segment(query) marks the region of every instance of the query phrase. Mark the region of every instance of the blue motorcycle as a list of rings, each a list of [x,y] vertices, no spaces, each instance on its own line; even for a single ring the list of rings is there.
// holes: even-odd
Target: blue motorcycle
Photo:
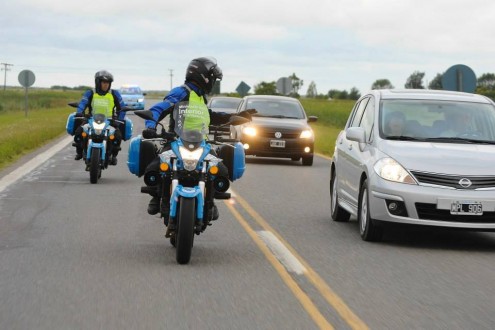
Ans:
[[[216,134],[210,140],[208,136],[208,127],[188,127],[185,119],[179,116],[187,116],[182,112],[175,120],[175,134],[165,132],[163,125],[157,123],[161,128],[161,132],[156,138],[145,139],[140,135],[131,139],[128,158],[128,165],[130,172],[138,176],[144,175],[144,180],[147,185],[141,188],[141,192],[148,193],[157,185],[162,184],[160,191],[170,193],[168,201],[164,194],[161,202],[170,203],[169,214],[161,214],[167,227],[166,237],[170,237],[170,242],[176,249],[176,259],[179,264],[187,264],[190,260],[195,235],[199,235],[211,224],[212,216],[213,199],[228,199],[232,196],[227,192],[231,182],[241,178],[245,170],[245,156],[243,147],[237,140],[223,139]],[[144,173],[147,163],[159,156],[159,173]],[[240,125],[250,120],[235,115],[227,125]],[[143,119],[153,120],[152,113],[148,110],[133,112]]]
[[[83,153],[83,159],[85,160],[86,168],[90,175],[90,182],[95,185],[101,177],[102,171],[108,167],[112,148],[116,148],[115,131],[116,126],[125,127],[122,138],[124,141],[131,138],[133,126],[132,122],[127,118],[123,121],[112,118],[108,118],[103,114],[94,114],[93,116],[81,117],[77,117],[75,113],[69,115],[66,128],[69,134],[74,135],[75,128],[82,125],[82,138],[86,141]],[[77,107],[78,102],[68,104],[73,107]],[[129,109],[124,109],[121,111],[126,111]]]

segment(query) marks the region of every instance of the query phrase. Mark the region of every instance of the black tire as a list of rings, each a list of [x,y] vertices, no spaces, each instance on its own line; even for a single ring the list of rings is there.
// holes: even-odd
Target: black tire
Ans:
[[[101,153],[101,149],[95,148],[93,148],[91,153],[90,166],[90,181],[92,184],[96,184],[98,180],[101,176],[101,170],[100,163]]]
[[[176,242],[176,259],[179,264],[187,264],[190,260],[193,245],[195,216],[196,212],[196,201],[195,199],[179,197],[179,207],[177,219]]]
[[[303,156],[302,159],[302,165],[305,166],[312,166],[313,164],[313,155],[309,156]]]
[[[368,180],[364,180],[361,186],[359,197],[358,218],[359,227],[361,238],[365,241],[381,241],[383,234],[383,228],[377,224],[375,220],[371,218],[370,214],[369,205],[369,195],[367,181]]]
[[[345,222],[349,221],[350,217],[350,213],[345,210],[339,206],[338,201],[338,194],[336,188],[335,190],[335,186],[338,181],[338,180],[335,175],[335,171],[336,170],[332,171],[332,176],[330,182],[330,201],[331,217],[334,221],[339,222]]]

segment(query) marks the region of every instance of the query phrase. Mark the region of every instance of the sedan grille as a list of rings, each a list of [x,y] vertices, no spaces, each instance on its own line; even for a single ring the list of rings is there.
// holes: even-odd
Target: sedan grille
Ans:
[[[437,185],[441,186],[450,187],[457,189],[470,189],[491,188],[495,188],[495,176],[472,176],[450,175],[434,173],[411,171],[411,172],[417,180],[420,183]]]
[[[436,204],[422,203],[417,203],[415,204],[419,219],[429,220],[444,221],[455,222],[478,223],[495,223],[495,212],[483,212],[483,214],[479,216],[473,215],[454,215],[450,214],[450,210],[437,209]]]
[[[258,128],[258,136],[266,138],[275,138],[275,134],[278,132],[281,133],[281,139],[295,139],[300,137],[301,131],[297,131],[284,129],[262,128]]]

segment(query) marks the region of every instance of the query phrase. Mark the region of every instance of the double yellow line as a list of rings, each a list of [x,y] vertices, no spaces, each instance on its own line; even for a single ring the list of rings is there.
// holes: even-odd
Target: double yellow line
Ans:
[[[352,329],[368,329],[368,326],[356,315],[352,311],[344,302],[308,264],[263,218],[241,197],[237,194],[233,194],[236,200],[263,229],[272,233],[290,252],[305,268],[304,275],[313,285],[340,316]],[[225,203],[234,216],[279,274],[282,279],[293,293],[310,316],[320,329],[334,329],[333,327],[321,313],[305,292],[300,287],[281,263],[273,254],[264,242],[251,227],[238,211],[227,200]]]

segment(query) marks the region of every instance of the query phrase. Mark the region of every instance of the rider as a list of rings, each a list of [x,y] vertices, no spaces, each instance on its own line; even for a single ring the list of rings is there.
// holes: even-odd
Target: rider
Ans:
[[[228,122],[232,114],[221,112],[214,112],[206,106],[207,102],[206,95],[210,93],[216,81],[221,80],[223,76],[222,71],[213,57],[200,57],[192,60],[187,67],[184,84],[172,89],[162,102],[156,104],[150,108],[155,121],[149,120],[145,122],[146,128],[142,133],[143,138],[151,138],[156,137],[156,123],[169,115],[169,132],[174,132],[175,122],[172,113],[177,110],[180,102],[188,101],[190,105],[194,102],[194,106],[204,111],[205,127],[208,127],[210,123],[214,125],[220,125]],[[152,215],[156,214],[161,211],[161,215],[165,215],[165,224],[168,224],[169,202],[169,191],[167,190],[160,207],[160,200],[161,192],[151,193],[152,198],[148,206],[148,213]],[[157,158],[146,167],[145,173],[151,171],[157,172],[159,167],[159,158]],[[213,203],[212,208],[212,220],[216,220],[219,216],[217,207]],[[222,163],[223,167],[219,170],[228,176],[228,170]],[[250,112],[237,114],[239,115],[250,118]]]
[[[121,110],[125,105],[119,91],[110,89],[113,81],[113,75],[104,69],[95,73],[95,90],[87,90],[84,94],[77,108],[76,117],[83,117],[85,109],[89,107],[89,116],[99,113],[103,114],[108,118],[114,118],[114,115],[117,115],[117,119],[123,121],[125,117],[125,112]],[[117,155],[120,149],[120,145],[122,140],[122,133],[121,131],[122,125],[115,123],[115,138],[110,146],[112,154],[109,160],[111,165],[117,165]],[[83,131],[83,127],[79,125],[74,134],[74,138],[76,149],[76,153],[75,160],[79,160],[83,158],[83,149],[86,144],[82,135]]]

